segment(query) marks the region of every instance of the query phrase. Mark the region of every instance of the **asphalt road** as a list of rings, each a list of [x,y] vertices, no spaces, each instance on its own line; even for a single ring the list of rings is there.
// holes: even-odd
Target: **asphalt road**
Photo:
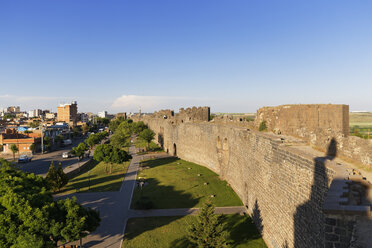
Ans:
[[[64,168],[77,162],[79,158],[75,157],[64,159],[62,157],[63,152],[71,151],[72,147],[77,145],[78,144],[84,140],[82,139],[79,140],[75,140],[73,144],[65,147],[60,150],[47,153],[43,154],[34,154],[31,162],[23,163],[18,163],[17,166],[22,170],[26,172],[32,173],[43,176],[47,173],[49,168],[52,161],[54,161],[54,165],[57,167],[60,161],[63,169]]]

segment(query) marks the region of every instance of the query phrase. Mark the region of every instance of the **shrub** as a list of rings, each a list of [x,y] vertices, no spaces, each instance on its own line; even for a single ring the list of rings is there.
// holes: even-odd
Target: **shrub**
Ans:
[[[267,131],[267,128],[266,121],[262,121],[259,126],[259,131]]]

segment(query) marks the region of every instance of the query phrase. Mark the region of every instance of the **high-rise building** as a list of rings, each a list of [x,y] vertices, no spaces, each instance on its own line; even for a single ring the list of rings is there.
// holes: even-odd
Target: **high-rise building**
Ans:
[[[74,101],[69,104],[60,104],[59,108],[58,106],[57,109],[57,121],[60,122],[65,122],[69,124],[70,125],[75,125],[77,121],[77,103],[78,102]]]

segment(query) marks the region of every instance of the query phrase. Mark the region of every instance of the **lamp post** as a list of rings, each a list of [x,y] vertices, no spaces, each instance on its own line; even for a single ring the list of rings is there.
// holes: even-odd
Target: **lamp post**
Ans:
[[[89,183],[88,185],[88,189],[90,192],[90,169],[88,172]]]

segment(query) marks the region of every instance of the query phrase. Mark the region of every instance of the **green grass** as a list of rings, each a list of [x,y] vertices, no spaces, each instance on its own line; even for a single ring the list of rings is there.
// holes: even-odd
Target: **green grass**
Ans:
[[[80,192],[93,192],[114,191],[118,191],[120,188],[126,172],[130,162],[125,162],[121,164],[113,164],[111,174],[105,172],[106,166],[109,171],[110,165],[103,162],[96,162],[95,160],[91,160],[89,166],[77,176],[69,180],[69,183],[61,190],[60,194],[68,194],[76,192],[78,188]],[[90,190],[88,189],[90,184]],[[87,172],[90,171],[90,174]]]
[[[355,136],[366,139],[372,139],[372,113],[370,112],[357,112],[353,113],[350,113],[349,117],[350,121],[350,135]],[[369,137],[368,135],[369,132]]]
[[[144,186],[141,193],[140,187],[135,189],[132,201],[132,208],[135,208],[135,203],[141,196],[149,198],[153,204],[153,208],[161,209],[172,208],[183,208],[200,207],[207,199],[217,207],[226,206],[241,206],[242,202],[226,181],[221,181],[217,174],[206,168],[190,162],[184,161],[173,157],[171,158],[164,158],[146,161],[142,163],[143,168],[147,166],[151,168],[139,172],[138,177],[145,178],[148,185]],[[215,195],[214,199],[210,195]],[[205,182],[209,184],[204,185]]]
[[[147,148],[147,142],[138,138],[134,141],[134,143],[135,147],[140,148]],[[155,143],[152,140],[149,145],[149,151],[162,151],[160,147]]]
[[[151,248],[155,247],[170,248],[176,247],[179,248],[185,248],[189,247],[189,243],[186,237],[187,233],[187,228],[189,224],[196,221],[196,216],[186,216],[184,217],[160,217],[138,218],[130,219],[127,224],[123,246],[127,248]],[[222,217],[225,228],[230,234],[229,240],[232,248],[265,248],[267,247],[261,237],[254,224],[248,216],[232,215],[226,215]]]

